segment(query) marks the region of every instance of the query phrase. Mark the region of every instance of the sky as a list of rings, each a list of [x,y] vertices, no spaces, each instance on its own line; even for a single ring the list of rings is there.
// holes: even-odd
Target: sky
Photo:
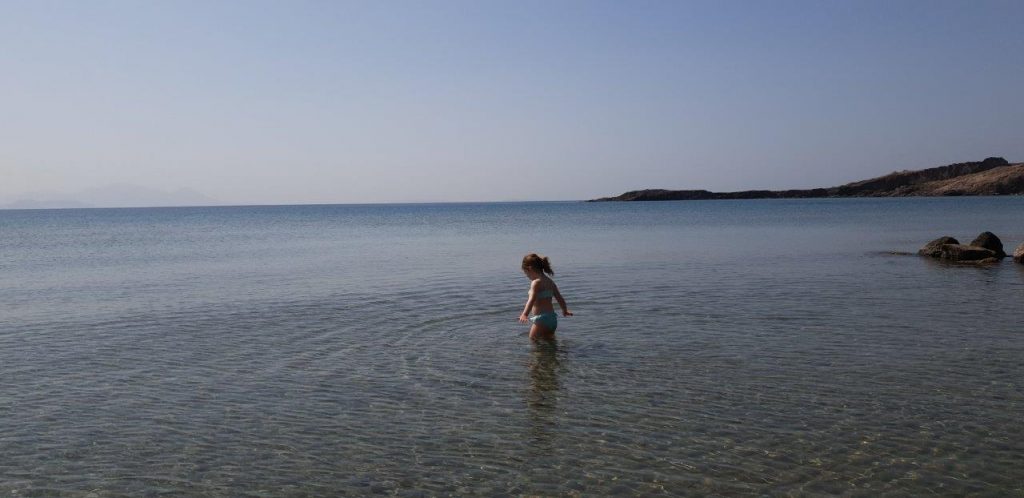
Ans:
[[[557,200],[589,199],[641,188],[734,190],[830,187],[891,172],[1001,156],[1013,162],[1024,161],[1024,2],[971,0],[655,1],[244,1],[0,1],[0,202],[137,188],[139,192],[183,192],[225,204],[273,204]]]

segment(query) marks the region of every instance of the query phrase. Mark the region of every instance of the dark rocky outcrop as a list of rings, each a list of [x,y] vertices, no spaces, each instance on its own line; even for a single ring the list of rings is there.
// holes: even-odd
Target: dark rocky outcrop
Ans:
[[[1021,243],[1015,250],[1013,255],[1013,259],[1015,262],[1024,264],[1024,243]]]
[[[1006,257],[1001,240],[996,235],[991,232],[986,231],[978,235],[970,244],[972,246],[981,247],[992,251],[995,253],[995,257],[1000,258]]]
[[[735,192],[713,192],[705,190],[677,190],[655,189],[629,191],[619,196],[600,198],[593,201],[641,201],[753,199],[853,197],[940,196],[977,195],[1005,195],[1024,194],[1024,163],[1011,164],[1001,157],[991,157],[982,161],[961,163],[915,171],[900,171],[879,177],[829,188],[801,189],[777,191],[765,190],[755,190]]]
[[[943,236],[928,243],[918,251],[918,255],[940,259],[946,261],[962,263],[989,263],[998,262],[1001,258],[1006,257],[1001,241],[996,235],[990,232],[983,232],[969,244],[960,244],[955,238],[948,236]],[[1020,261],[1024,262],[1024,244],[1020,245],[1014,255],[1020,254]]]
[[[939,259],[954,262],[994,262],[999,260],[994,251],[981,247],[958,244],[946,244],[941,246]]]
[[[949,236],[944,236],[930,242],[923,247],[918,252],[919,255],[937,258],[941,256],[941,250],[943,245],[955,245],[960,244],[958,240]]]

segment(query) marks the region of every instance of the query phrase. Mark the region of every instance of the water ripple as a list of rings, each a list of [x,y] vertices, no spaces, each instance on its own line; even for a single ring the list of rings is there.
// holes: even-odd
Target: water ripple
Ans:
[[[232,496],[369,494],[432,495],[1008,495],[1024,493],[1021,466],[1024,338],[1015,312],[1024,274],[1009,263],[980,271],[882,255],[923,230],[910,222],[825,213],[828,223],[813,222],[830,204],[781,204],[771,230],[744,220],[762,215],[721,204],[698,213],[693,206],[611,207],[544,205],[570,221],[537,233],[550,236],[559,282],[578,316],[560,320],[558,345],[532,346],[517,319],[527,286],[515,263],[525,250],[512,234],[535,214],[534,207],[452,207],[445,211],[324,207],[171,213],[159,210],[128,216],[87,213],[41,225],[8,220],[0,288],[0,355],[0,493],[33,495],[189,495]],[[890,222],[893,247],[868,248],[872,226]],[[809,239],[817,235],[835,245],[796,252],[787,238]],[[762,257],[745,244],[756,234],[770,250]],[[646,232],[625,221],[640,212]],[[811,223],[793,229],[792,216]]]

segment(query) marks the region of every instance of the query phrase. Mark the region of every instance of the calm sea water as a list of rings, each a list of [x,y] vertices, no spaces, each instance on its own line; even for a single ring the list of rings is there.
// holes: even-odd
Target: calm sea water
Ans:
[[[1024,240],[1024,197],[988,198],[721,201],[648,203],[543,203],[0,211],[0,495],[325,495],[377,493],[407,495],[908,495],[1024,495],[1024,332],[1020,321],[1024,265],[952,266],[890,251],[912,251],[942,234],[968,241],[985,229],[1000,235],[1009,251]],[[551,256],[558,283],[577,316],[561,320],[556,345],[532,346],[517,319],[528,289],[518,263],[531,250]]]

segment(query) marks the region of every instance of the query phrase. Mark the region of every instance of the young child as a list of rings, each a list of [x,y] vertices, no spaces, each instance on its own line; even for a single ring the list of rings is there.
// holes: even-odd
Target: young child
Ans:
[[[557,301],[565,317],[574,316],[569,310],[555,283],[548,275],[554,274],[547,257],[542,257],[534,253],[530,253],[523,258],[522,269],[524,273],[531,281],[528,299],[519,320],[522,324],[529,320],[532,324],[529,336],[532,341],[545,340],[552,340],[557,326],[557,317],[552,304],[552,297]]]

